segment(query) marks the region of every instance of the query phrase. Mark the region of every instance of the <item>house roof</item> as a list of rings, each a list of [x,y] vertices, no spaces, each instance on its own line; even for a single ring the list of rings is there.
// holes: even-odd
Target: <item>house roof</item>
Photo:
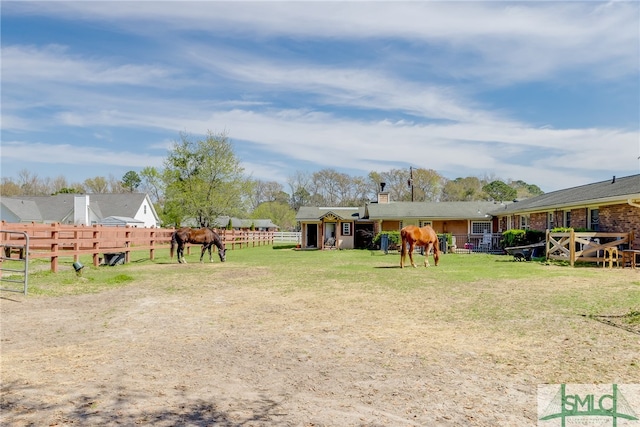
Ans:
[[[102,219],[98,224],[111,226],[124,225],[130,225],[135,224],[140,225],[140,224],[144,225],[144,221],[138,220],[134,218],[130,217],[116,216],[110,216]]]
[[[316,221],[329,215],[332,215],[338,219],[343,220],[357,220],[364,217],[364,207],[360,208],[356,207],[315,207],[305,206],[300,207],[296,215],[296,221]]]
[[[25,201],[35,205],[40,215],[39,221],[61,222],[74,211],[74,198],[83,194],[65,193],[51,196],[32,196],[6,197],[2,197],[2,203],[9,208],[11,203],[16,203],[19,201]],[[111,216],[134,217],[147,196],[145,193],[121,193],[117,194],[90,194],[90,207],[95,214],[102,219]]]
[[[372,203],[367,206],[368,218],[373,220],[382,219],[402,219],[406,218],[427,219],[486,219],[488,214],[492,211],[496,209],[497,204],[493,202],[481,201],[476,202],[401,202],[379,203]]]
[[[221,228],[226,228],[230,221],[232,228],[250,228],[252,224],[256,228],[274,228],[279,229],[279,226],[273,223],[271,219],[242,219],[234,217],[224,216],[219,216],[214,222],[214,226]]]
[[[37,205],[34,201],[18,199],[3,197],[1,201],[5,208],[9,210],[16,218],[20,218],[20,221],[25,222],[42,222],[42,217]]]
[[[553,209],[554,208],[566,208],[607,203],[625,202],[629,199],[640,199],[640,174],[626,177],[622,177],[551,192],[538,196],[513,203],[493,212],[492,215],[499,215],[510,214],[516,212],[530,212]]]

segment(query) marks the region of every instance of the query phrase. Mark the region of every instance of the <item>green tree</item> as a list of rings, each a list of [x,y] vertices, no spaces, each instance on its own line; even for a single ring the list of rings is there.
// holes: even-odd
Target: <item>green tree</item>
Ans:
[[[251,215],[251,219],[271,219],[271,221],[279,226],[282,231],[291,231],[295,230],[296,224],[295,216],[297,212],[291,208],[288,203],[273,201],[275,202],[266,202],[261,204],[255,209]]]
[[[442,201],[469,201],[482,200],[483,193],[482,184],[479,178],[475,177],[467,177],[465,178],[459,177],[455,179],[447,181],[444,186],[442,192]]]
[[[529,184],[521,180],[513,181],[509,185],[517,191],[517,197],[522,199],[536,196],[544,194],[544,193],[538,186],[533,184]]]
[[[57,191],[58,192],[53,193],[53,195],[60,194],[78,194],[82,192],[80,190],[76,188],[64,187]]]
[[[414,201],[439,201],[443,187],[444,179],[439,173],[432,169],[415,168],[412,172],[413,178]]]
[[[107,193],[109,185],[107,179],[98,175],[97,177],[93,178],[89,178],[84,181],[84,185],[87,190],[91,193],[98,194]]]
[[[182,212],[175,221],[177,225],[187,218],[192,218],[201,226],[210,226],[219,215],[244,216],[246,211],[244,204],[250,194],[251,186],[249,181],[243,177],[244,170],[234,152],[231,144],[226,134],[215,134],[209,131],[204,139],[196,140],[184,133],[180,134],[180,141],[176,141],[165,162],[165,171],[164,175],[166,197],[165,210],[176,216],[176,212]]]
[[[511,187],[502,181],[498,180],[495,180],[483,186],[483,190],[492,200],[497,201],[507,201],[515,199],[517,196],[517,190]]]
[[[140,186],[142,181],[139,175],[134,171],[129,171],[125,173],[122,179],[122,185],[128,192],[133,192]]]

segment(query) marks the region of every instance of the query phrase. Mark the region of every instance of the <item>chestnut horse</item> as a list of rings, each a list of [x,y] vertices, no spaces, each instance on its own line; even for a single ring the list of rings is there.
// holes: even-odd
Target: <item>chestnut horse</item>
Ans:
[[[172,235],[170,254],[173,260],[174,248],[177,244],[177,253],[178,263],[186,263],[184,256],[184,247],[186,243],[198,244],[202,244],[202,249],[200,258],[200,262],[202,262],[206,250],[208,249],[209,253],[210,262],[213,262],[212,255],[212,246],[214,245],[218,248],[218,252],[221,262],[225,262],[226,258],[226,251],[225,246],[220,237],[216,232],[209,228],[195,229],[184,227],[175,231]]]
[[[408,250],[411,263],[413,267],[417,267],[413,259],[414,246],[425,247],[424,255],[425,259],[424,263],[425,267],[429,267],[428,256],[433,247],[433,255],[436,267],[438,265],[439,259],[439,255],[438,238],[436,233],[431,226],[418,227],[413,225],[410,225],[403,228],[400,233],[402,242],[400,267],[404,269],[404,261]]]

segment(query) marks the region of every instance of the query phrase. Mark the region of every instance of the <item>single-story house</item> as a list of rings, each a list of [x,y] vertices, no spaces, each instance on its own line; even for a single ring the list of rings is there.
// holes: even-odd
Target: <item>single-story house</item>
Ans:
[[[490,213],[497,219],[499,230],[518,229],[529,229],[542,231],[559,227],[581,228],[604,232],[634,232],[634,248],[640,248],[640,174],[624,177],[614,177],[608,180],[555,191],[506,205]]]
[[[391,202],[388,192],[380,191],[377,200],[359,208],[355,207],[300,207],[295,219],[300,223],[302,235],[302,246],[306,248],[319,248],[334,247],[334,238],[337,246],[342,249],[367,248],[372,238],[382,231],[398,231],[406,225],[415,225],[419,226],[430,225],[439,233],[449,233],[455,235],[470,235],[479,237],[497,232],[497,223],[489,213],[499,205],[493,202]]]
[[[0,219],[10,223],[22,223],[29,222],[86,225],[101,224],[114,226],[119,225],[127,225],[137,227],[160,227],[160,220],[148,195],[143,193],[121,193],[117,194],[59,194],[51,196],[31,196],[1,197],[0,202]]]
[[[373,236],[382,231],[397,231],[407,225],[430,225],[439,233],[449,233],[455,236],[464,235],[467,241],[478,242],[489,236],[489,247],[497,247],[500,233],[512,229],[529,229],[543,231],[557,227],[587,228],[595,231],[612,232],[634,232],[634,248],[640,248],[640,175],[634,175],[552,192],[520,201],[503,203],[489,202],[392,202],[388,193],[380,190],[376,201],[368,203],[362,207],[301,207],[295,216],[301,227],[302,247],[315,248],[338,247],[344,249],[367,247]]]

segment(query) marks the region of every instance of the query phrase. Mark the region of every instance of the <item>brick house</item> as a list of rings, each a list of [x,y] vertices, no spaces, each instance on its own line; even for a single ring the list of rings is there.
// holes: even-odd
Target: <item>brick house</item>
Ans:
[[[306,248],[318,248],[337,247],[343,249],[360,249],[368,247],[373,237],[381,231],[398,231],[406,225],[430,225],[439,233],[448,233],[459,236],[466,242],[473,241],[475,246],[488,233],[495,241],[489,246],[496,246],[500,235],[496,234],[498,222],[489,213],[499,205],[493,202],[391,202],[388,192],[380,191],[376,201],[368,203],[361,207],[300,207],[295,219],[300,223],[302,246]]]
[[[581,228],[604,232],[634,232],[633,248],[640,248],[640,174],[583,185],[552,192],[507,205],[490,213],[497,219],[499,230],[520,229],[529,229],[542,231],[559,227]]]

